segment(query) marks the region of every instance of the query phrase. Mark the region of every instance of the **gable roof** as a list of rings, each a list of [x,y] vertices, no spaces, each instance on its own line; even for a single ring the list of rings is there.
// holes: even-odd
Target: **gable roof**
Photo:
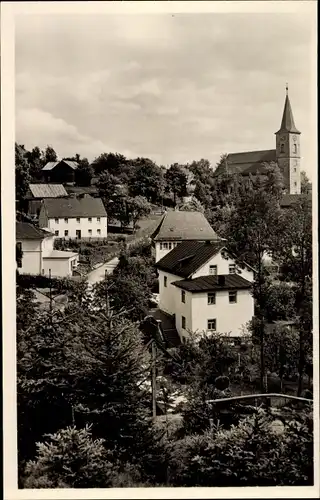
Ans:
[[[171,283],[179,288],[180,288],[193,293],[202,292],[216,291],[221,290],[232,290],[247,289],[251,289],[252,285],[250,282],[237,274],[229,274],[225,275],[213,276],[214,275],[200,277],[190,280],[186,280],[176,281]],[[224,284],[219,283],[220,278],[224,276]]]
[[[78,163],[74,161],[66,160],[59,160],[61,161],[49,162],[44,166],[42,170],[45,171],[51,170],[55,168],[58,164],[63,163],[67,164],[69,166],[74,170],[76,170],[78,167]]]
[[[216,241],[221,240],[212,228],[206,218],[201,212],[177,211],[170,211],[165,213],[156,229],[151,237],[156,241],[167,240],[211,240]]]
[[[262,173],[265,168],[263,164],[266,163],[276,162],[276,149],[266,150],[246,152],[235,153],[231,153],[226,156],[224,163],[220,165],[215,171],[215,175],[219,175],[223,173],[236,174],[247,175],[250,173],[255,174]]]
[[[71,218],[82,217],[106,217],[107,215],[105,208],[101,199],[99,198],[93,198],[86,194],[83,198],[54,198],[44,199],[43,204],[49,218],[62,218],[67,217]]]
[[[69,195],[62,184],[29,184],[29,188],[33,197],[38,198],[51,198],[67,196]]]
[[[23,240],[27,239],[32,240],[41,240],[45,238],[53,235],[52,233],[39,228],[30,223],[22,222],[16,222],[16,240]]]
[[[283,114],[282,119],[281,126],[278,132],[276,132],[277,134],[283,132],[290,132],[298,134],[300,134],[300,132],[296,127],[294,121],[291,105],[290,100],[288,94],[286,96]]]
[[[216,243],[193,241],[184,241],[178,245],[155,264],[157,268],[181,277],[186,278],[193,274],[212,257],[219,253],[224,247],[223,242],[214,242]]]

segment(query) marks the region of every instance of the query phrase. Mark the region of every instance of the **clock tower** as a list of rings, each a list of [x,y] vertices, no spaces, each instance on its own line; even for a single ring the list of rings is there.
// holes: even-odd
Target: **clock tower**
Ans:
[[[276,137],[276,159],[284,180],[284,186],[286,193],[293,194],[301,194],[300,167],[300,134],[295,125],[291,105],[288,94],[288,85],[286,88],[286,96],[282,120],[280,129],[275,133]]]

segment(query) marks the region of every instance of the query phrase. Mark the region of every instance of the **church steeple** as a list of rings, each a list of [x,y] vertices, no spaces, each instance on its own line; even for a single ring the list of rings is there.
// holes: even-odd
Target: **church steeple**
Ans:
[[[286,95],[284,108],[281,125],[280,129],[276,133],[276,157],[278,165],[283,176],[284,183],[284,187],[287,193],[292,194],[300,194],[301,190],[300,167],[300,133],[296,127],[294,121],[291,105],[288,94],[288,86],[286,86]]]
[[[294,121],[291,105],[290,100],[288,94],[288,85],[286,85],[286,96],[283,114],[282,119],[281,126],[278,132],[276,133],[287,132],[292,132],[290,133],[300,134],[300,133],[296,127]]]

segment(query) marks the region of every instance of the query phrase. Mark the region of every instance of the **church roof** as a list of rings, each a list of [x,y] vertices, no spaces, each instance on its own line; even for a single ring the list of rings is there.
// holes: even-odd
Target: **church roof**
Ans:
[[[271,150],[266,150],[246,152],[228,154],[223,165],[220,165],[215,172],[216,175],[219,175],[223,173],[247,175],[251,174],[264,173],[264,163],[276,162],[276,150],[275,149]]]
[[[287,92],[285,102],[282,120],[280,130],[276,133],[286,132],[290,132],[300,134],[300,133],[296,127],[294,121],[291,105],[289,97]]]

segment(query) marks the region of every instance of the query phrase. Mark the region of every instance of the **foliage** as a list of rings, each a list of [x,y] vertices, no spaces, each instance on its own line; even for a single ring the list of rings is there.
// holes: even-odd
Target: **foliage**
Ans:
[[[54,162],[58,161],[58,157],[57,154],[51,145],[47,145],[47,146],[43,154],[43,157],[44,165],[48,163],[49,162]]]
[[[107,171],[103,171],[99,177],[99,180],[97,184],[97,187],[99,195],[103,200],[105,205],[109,208],[109,203],[116,191],[116,187],[118,182],[117,176],[116,178],[113,174],[111,174]]]
[[[68,427],[53,434],[45,434],[50,440],[43,443],[37,443],[37,455],[35,461],[29,461],[26,466],[24,488],[102,488],[112,486],[112,480],[116,471],[103,445],[103,440],[99,439],[93,440],[89,426],[79,430],[74,427]]]
[[[145,197],[141,196],[134,197],[128,197],[126,200],[127,213],[128,223],[133,222],[133,229],[135,230],[137,227],[138,220],[149,215],[151,211],[151,206]]]
[[[310,180],[307,175],[305,171],[301,171],[301,193],[303,194],[307,194],[311,192],[312,190],[312,185]]]
[[[81,308],[74,309],[71,314],[68,310],[51,319],[46,313],[27,330],[18,328],[18,370],[19,442],[20,460],[33,454],[34,443],[46,432],[55,432],[59,429],[74,424],[82,426],[92,422],[94,435],[105,439],[108,446],[118,449],[119,454],[124,453],[131,449],[136,456],[145,437],[147,447],[150,434],[148,419],[150,408],[147,404],[148,398],[141,385],[142,381],[149,377],[149,357],[143,345],[140,332],[133,324],[115,314],[110,317],[96,313],[92,315]]]
[[[170,476],[173,486],[244,486],[309,485],[313,483],[313,459],[312,423],[309,414],[297,415],[279,432],[272,424],[272,418],[264,411],[260,410],[256,415],[245,418],[237,426],[233,426],[230,430],[216,429],[208,430],[203,434],[186,437],[173,446],[170,464]]]
[[[40,149],[39,147],[35,147],[29,152],[28,150],[26,153],[26,157],[29,164],[29,171],[31,178],[31,180],[36,181],[38,181],[41,177],[41,171],[44,165],[44,161],[43,154]]]
[[[89,186],[91,185],[91,181],[94,173],[93,168],[89,163],[88,159],[86,158],[79,159],[78,162],[78,167],[75,172],[75,179],[76,185],[81,186]]]
[[[155,203],[161,196],[164,190],[164,175],[162,169],[149,159],[145,158],[136,158],[135,163],[136,167],[133,175],[129,182],[129,191],[131,196],[143,196],[150,202]]]
[[[199,212],[204,213],[204,208],[201,204],[197,198],[193,197],[191,201],[187,202],[184,203],[179,206],[179,211],[195,211]]]
[[[127,159],[122,154],[116,153],[104,153],[99,156],[93,161],[92,166],[96,175],[98,176],[102,173],[107,173],[114,176],[118,177],[125,168],[127,164]]]
[[[266,285],[264,307],[264,316],[267,322],[282,320],[289,320],[295,317],[295,293],[293,287],[288,284],[284,282],[272,283],[267,282]]]
[[[16,199],[21,207],[25,199],[31,179],[29,169],[29,165],[26,158],[26,151],[23,146],[21,146],[16,143],[15,146],[15,179],[16,195]]]
[[[181,198],[186,195],[188,175],[186,169],[182,166],[177,163],[173,163],[170,167],[165,173],[165,178],[168,191],[172,193],[174,197],[174,205],[177,201],[177,197]]]

